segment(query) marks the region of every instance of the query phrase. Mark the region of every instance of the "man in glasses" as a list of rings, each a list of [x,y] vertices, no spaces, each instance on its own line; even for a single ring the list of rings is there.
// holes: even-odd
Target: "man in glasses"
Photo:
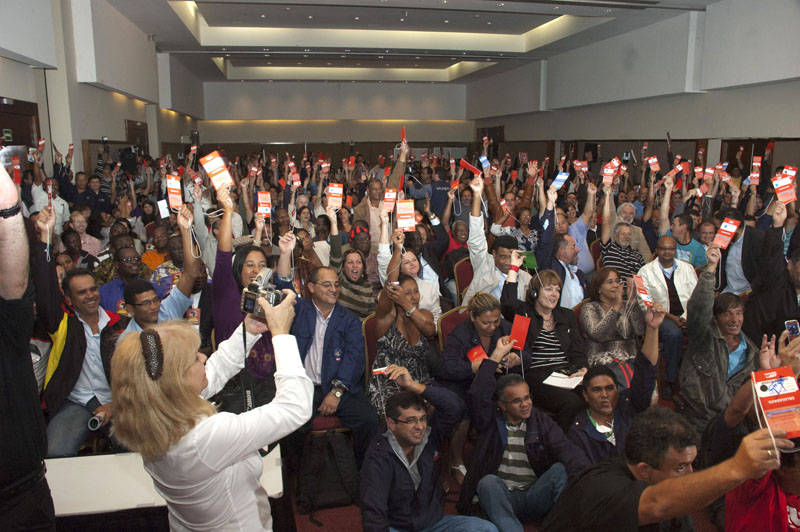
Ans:
[[[455,426],[460,420],[464,405],[456,394],[441,386],[427,386],[414,381],[405,367],[390,365],[386,370],[386,377],[402,388],[386,401],[386,415],[387,431],[375,437],[370,446],[360,472],[360,497],[362,505],[362,523],[364,532],[391,530],[443,531],[456,530],[467,532],[494,532],[498,529],[491,523],[475,517],[444,514],[444,494],[440,477],[439,449],[442,442],[447,439]],[[426,410],[426,401],[436,408],[429,418]]]
[[[659,329],[659,333],[663,348],[663,355],[666,361],[666,377],[660,395],[666,400],[672,400],[674,396],[674,384],[677,380],[679,367],[682,356],[684,335],[687,327],[687,313],[688,303],[697,283],[697,276],[691,263],[676,258],[677,242],[673,236],[662,236],[656,243],[657,258],[643,266],[638,273],[642,278],[646,289],[653,300],[664,308],[667,312]]]
[[[121,247],[116,250],[114,254],[114,264],[118,274],[118,278],[103,284],[99,289],[101,305],[105,308],[112,310],[123,316],[129,316],[129,312],[126,310],[123,294],[125,287],[131,282],[135,280],[140,279],[139,274],[141,257],[134,247]],[[152,284],[160,299],[162,295],[161,290],[156,284]]]
[[[522,522],[541,519],[548,513],[567,484],[567,475],[577,473],[590,464],[584,452],[568,439],[554,421],[547,415],[533,408],[529,387],[524,378],[516,374],[505,375],[495,380],[497,369],[512,348],[507,337],[499,340],[491,356],[483,360],[468,393],[467,398],[472,423],[478,435],[475,451],[461,490],[457,508],[462,515],[470,513],[473,497],[476,493],[481,506],[495,525],[504,532],[523,532]],[[496,404],[492,399],[496,391]]]
[[[312,270],[309,280],[310,300],[298,298],[295,308],[296,316],[290,332],[297,338],[301,358],[307,373],[314,384],[314,411],[316,415],[329,416],[335,415],[352,431],[356,463],[360,466],[369,443],[377,432],[378,418],[362,389],[363,375],[365,366],[364,343],[361,322],[357,316],[339,303],[340,287],[338,275],[334,269],[329,267],[320,267]],[[276,287],[294,289],[291,260],[296,241],[295,234],[287,233],[278,240],[281,253],[276,271]],[[311,430],[313,418],[297,432],[303,434]]]

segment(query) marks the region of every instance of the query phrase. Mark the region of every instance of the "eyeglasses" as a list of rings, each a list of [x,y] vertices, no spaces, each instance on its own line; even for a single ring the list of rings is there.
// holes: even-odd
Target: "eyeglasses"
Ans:
[[[617,284],[621,284],[623,280],[618,278],[614,279],[609,278],[604,281],[605,284],[610,285]]]
[[[132,306],[154,306],[160,303],[160,299],[157,297],[151,299],[142,301],[142,302],[134,304],[129,304]]]
[[[415,425],[419,423],[422,424],[426,424],[428,418],[426,414],[418,418],[414,417],[405,419],[406,420],[396,419],[393,421],[404,424],[409,425]]]
[[[316,282],[312,282],[310,283],[316,284],[320,286],[324,289],[337,288],[337,290],[340,286],[340,282],[326,282],[320,283]]]
[[[511,401],[499,400],[504,403],[509,403],[518,406],[525,402],[530,401],[532,401],[532,395],[529,394],[524,396],[516,398]]]
[[[141,262],[141,257],[137,256],[130,256],[132,257],[127,257],[119,259],[123,262],[129,264],[132,263],[137,263]]]

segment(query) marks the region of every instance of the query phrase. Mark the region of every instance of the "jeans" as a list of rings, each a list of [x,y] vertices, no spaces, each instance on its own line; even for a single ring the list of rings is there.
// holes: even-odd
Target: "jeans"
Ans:
[[[567,483],[567,473],[562,463],[555,463],[525,491],[521,490],[509,491],[504,481],[496,475],[487,475],[480,480],[477,487],[477,492],[481,506],[494,524],[504,532],[523,532],[521,521],[530,521],[540,519],[546,515],[554,505]]]
[[[435,524],[418,532],[499,532],[495,525],[485,520],[475,517],[456,515],[445,515]],[[389,532],[405,532],[390,527]]]
[[[659,332],[663,349],[663,353],[666,363],[666,381],[672,383],[677,381],[680,362],[682,358],[683,340],[683,333],[679,326],[669,319],[665,319],[659,328]]]
[[[48,442],[47,458],[75,456],[86,439],[89,433],[88,422],[93,415],[93,411],[100,406],[100,402],[94,396],[85,406],[66,400],[49,422],[46,429]],[[110,425],[106,425],[102,430],[107,431]]]

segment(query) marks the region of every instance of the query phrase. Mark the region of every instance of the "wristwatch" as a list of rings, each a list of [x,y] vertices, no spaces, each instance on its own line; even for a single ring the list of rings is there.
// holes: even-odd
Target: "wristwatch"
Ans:
[[[415,307],[411,307],[413,308],[405,312],[406,316],[410,318],[413,313],[413,312],[417,310],[417,308]]]
[[[343,396],[344,392],[340,389],[334,389],[333,392],[334,396],[339,399]]]

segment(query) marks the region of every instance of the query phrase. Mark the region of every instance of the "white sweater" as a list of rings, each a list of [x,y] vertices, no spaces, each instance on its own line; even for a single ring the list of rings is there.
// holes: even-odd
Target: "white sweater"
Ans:
[[[259,482],[262,472],[262,461],[258,453],[259,449],[295,431],[311,417],[313,386],[300,360],[296,339],[288,334],[272,337],[277,368],[275,375],[277,391],[272,402],[241,414],[219,413],[203,419],[163,456],[145,463],[145,468],[154,480],[156,490],[167,501],[171,531],[272,531],[272,522],[267,493]],[[244,364],[244,357],[241,327],[222,343],[205,365],[209,384],[202,394],[205,399],[218,392],[228,380],[239,372]],[[259,337],[247,334],[248,351]]]
[[[638,273],[641,277],[648,292],[652,299],[661,305],[669,313],[669,297],[667,285],[664,275],[659,265],[657,257],[642,267]],[[677,267],[672,275],[676,290],[684,312],[680,317],[686,318],[688,301],[697,283],[697,276],[693,264],[674,258]],[[640,299],[640,305],[646,312],[646,308]]]

